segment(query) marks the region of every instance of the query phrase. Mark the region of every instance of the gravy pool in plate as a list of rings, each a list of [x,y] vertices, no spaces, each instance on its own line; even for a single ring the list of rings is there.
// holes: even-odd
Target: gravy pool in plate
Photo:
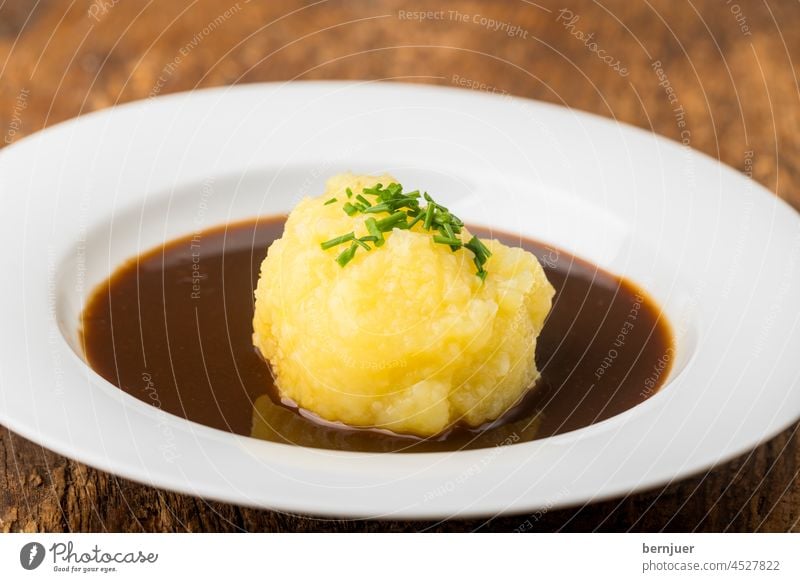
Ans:
[[[520,246],[537,256],[556,291],[551,312],[538,340],[536,359],[542,375],[536,387],[520,403],[496,421],[478,428],[458,426],[436,437],[424,439],[318,421],[310,415],[282,403],[272,383],[269,367],[252,345],[253,292],[265,250],[282,232],[285,216],[271,216],[225,225],[168,242],[125,263],[95,291],[82,314],[82,339],[88,362],[99,374],[134,397],[173,414],[218,429],[262,439],[324,449],[385,452],[449,451],[519,443],[568,432],[614,417],[653,396],[669,375],[673,354],[672,332],[658,305],[640,287],[551,245],[479,227],[469,229],[482,238],[495,238],[510,246]]]

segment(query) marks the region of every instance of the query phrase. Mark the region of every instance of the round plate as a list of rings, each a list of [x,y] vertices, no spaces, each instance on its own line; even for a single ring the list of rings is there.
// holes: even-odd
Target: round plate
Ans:
[[[800,220],[793,210],[751,180],[703,155],[652,134],[588,114],[526,100],[444,88],[380,83],[303,82],[218,88],[136,102],[74,119],[24,139],[0,152],[2,271],[0,294],[0,423],[44,446],[88,464],[151,485],[240,504],[331,516],[419,518],[486,515],[551,508],[621,495],[690,475],[740,454],[778,433],[800,416],[799,366]],[[664,388],[643,404],[611,419],[577,431],[529,443],[453,453],[373,454],[324,451],[259,441],[208,428],[171,415],[131,397],[99,377],[83,361],[78,338],[78,316],[88,294],[124,260],[165,241],[219,223],[289,210],[304,194],[320,194],[327,176],[347,170],[363,173],[389,171],[410,186],[432,191],[466,220],[550,242],[642,285],[663,307],[677,335],[672,371]]]

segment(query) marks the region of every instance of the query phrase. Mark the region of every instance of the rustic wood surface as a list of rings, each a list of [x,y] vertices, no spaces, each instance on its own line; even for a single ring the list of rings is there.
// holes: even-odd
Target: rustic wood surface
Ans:
[[[558,103],[625,121],[680,141],[681,136],[674,111],[651,63],[661,61],[686,117],[690,145],[746,173],[795,206],[800,208],[800,114],[796,58],[800,58],[800,5],[795,1],[733,2],[729,0],[628,2],[468,1],[285,2],[240,0],[159,2],[103,0],[93,2],[8,0],[0,3],[0,127],[6,144],[47,126],[86,112],[145,97],[207,86],[290,79],[391,79],[451,86],[466,78],[496,90]],[[775,531],[800,530],[800,446],[797,424],[753,452],[708,472],[655,491],[577,508],[485,520],[434,522],[334,521],[248,509],[167,492],[115,477],[58,455],[3,429],[0,433],[0,531],[345,531],[448,530]],[[414,21],[401,11],[446,10],[443,20]],[[472,19],[479,14],[520,28],[492,30]],[[564,6],[580,19],[565,27]],[[449,15],[448,9],[467,15],[467,23]],[[593,48],[603,49],[611,64],[602,61]]]

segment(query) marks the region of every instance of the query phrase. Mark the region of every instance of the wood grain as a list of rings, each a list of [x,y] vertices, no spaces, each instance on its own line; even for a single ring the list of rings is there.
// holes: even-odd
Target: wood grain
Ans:
[[[5,144],[59,121],[121,102],[200,87],[274,80],[339,78],[399,80],[453,86],[465,78],[492,90],[554,102],[619,120],[680,140],[746,173],[795,206],[800,208],[800,152],[796,144],[800,121],[796,57],[800,58],[800,6],[795,2],[658,1],[646,2],[505,2],[467,1],[447,3],[390,1],[362,2],[156,2],[99,0],[93,3],[10,0],[0,7],[0,125]],[[796,425],[749,454],[706,473],[651,492],[577,508],[487,520],[432,522],[333,521],[242,508],[158,490],[106,474],[48,451],[8,431],[0,431],[0,531],[510,531],[518,529],[533,531],[800,531],[800,450]],[[422,22],[404,17],[400,11],[443,10],[467,15],[467,23],[453,17]],[[574,31],[580,31],[627,71],[624,76],[600,59]],[[671,104],[652,64],[660,61],[678,100]],[[518,28],[493,30],[473,20],[477,14]],[[563,7],[579,18],[569,29],[558,13]],[[682,135],[674,109],[682,107],[689,133]]]

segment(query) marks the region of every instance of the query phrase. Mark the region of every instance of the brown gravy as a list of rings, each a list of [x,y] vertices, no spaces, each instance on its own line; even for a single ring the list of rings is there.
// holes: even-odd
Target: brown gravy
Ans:
[[[251,345],[253,298],[260,264],[270,243],[281,235],[285,217],[272,217],[232,224],[176,240],[127,262],[95,291],[82,316],[82,338],[87,361],[96,372],[131,395],[171,413],[208,426],[261,439],[336,450],[421,452],[478,448],[528,441],[571,431],[610,418],[637,405],[655,393],[667,377],[674,354],[670,329],[655,303],[635,285],[556,248],[538,242],[480,228],[471,229],[474,233],[527,249],[539,257],[556,292],[553,308],[537,345],[537,360],[542,376],[536,389],[501,419],[479,430],[458,427],[435,439],[424,440],[372,431],[321,425],[279,402],[268,367]]]

